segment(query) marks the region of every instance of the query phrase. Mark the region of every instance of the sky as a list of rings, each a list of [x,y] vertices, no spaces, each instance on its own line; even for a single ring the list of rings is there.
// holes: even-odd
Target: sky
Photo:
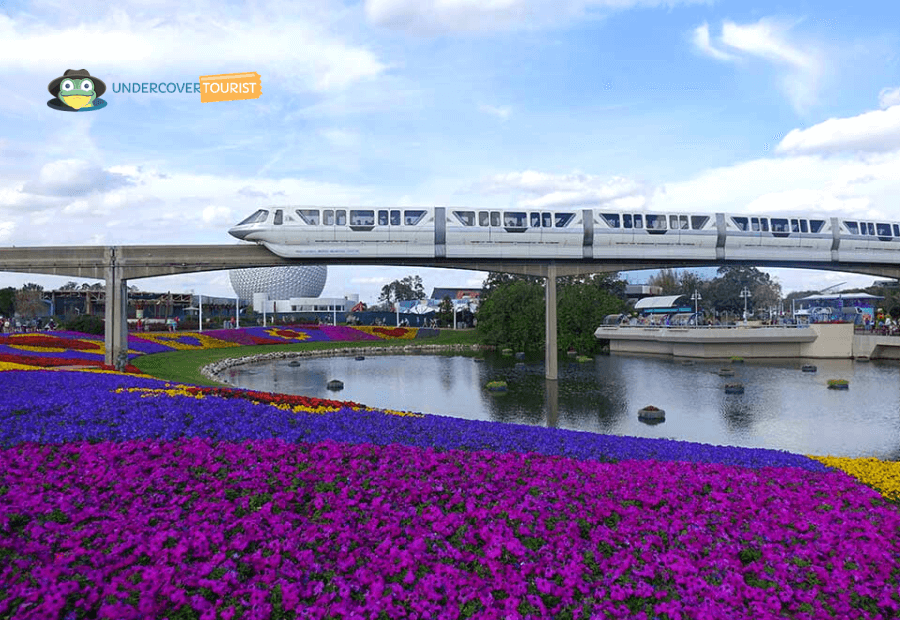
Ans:
[[[229,2],[0,0],[0,246],[238,243],[226,230],[260,207],[274,205],[402,205],[559,208],[602,207],[655,211],[801,213],[900,220],[900,4],[825,1],[581,0],[340,0]],[[411,274],[420,274],[426,287],[479,287],[486,274],[459,270],[331,267],[323,296],[357,295],[374,303],[383,285]],[[258,72],[263,90],[258,99],[203,103],[197,93],[113,93],[119,83],[197,83],[200,75]],[[48,84],[68,69],[86,69],[107,84],[105,109],[69,114],[48,108]],[[130,281],[144,291],[180,291],[233,297],[227,271]],[[872,276],[771,268],[785,291],[868,286]],[[75,278],[0,273],[0,287],[30,282],[53,288]],[[642,282],[647,273],[631,273],[628,280]]]

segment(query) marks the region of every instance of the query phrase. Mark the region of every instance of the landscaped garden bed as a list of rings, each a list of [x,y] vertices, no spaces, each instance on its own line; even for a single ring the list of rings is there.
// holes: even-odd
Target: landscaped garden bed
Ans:
[[[868,459],[816,459],[780,451],[606,435],[373,409],[357,403],[220,388],[203,388],[113,372],[9,369],[0,378],[0,618],[79,620],[85,618],[457,618],[885,618],[898,617],[900,577],[900,464]]]

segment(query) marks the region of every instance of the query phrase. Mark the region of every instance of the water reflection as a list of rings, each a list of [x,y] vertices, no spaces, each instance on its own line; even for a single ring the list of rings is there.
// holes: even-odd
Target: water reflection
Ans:
[[[559,381],[545,380],[542,359],[527,359],[520,366],[515,359],[489,354],[481,364],[466,356],[420,355],[396,356],[367,356],[362,362],[350,357],[307,359],[292,367],[287,360],[267,362],[228,370],[228,381],[246,388],[356,401],[372,406],[502,422],[548,426],[612,434],[674,438],[718,444],[778,448],[803,453],[900,458],[900,366],[895,362],[855,363],[849,360],[752,360],[733,365],[734,377],[719,377],[718,370],[729,363],[703,360],[687,365],[677,358],[636,356],[601,356],[583,363],[561,357]],[[651,404],[667,410],[665,423],[647,426],[637,419],[637,409]],[[825,389],[828,378],[844,378],[850,381],[850,391],[840,392]],[[500,395],[483,388],[494,379],[507,381],[509,391]],[[743,382],[746,393],[732,396],[724,392],[725,382]],[[329,392],[324,387],[331,379],[343,380],[345,387],[341,392]],[[808,361],[818,365],[818,373],[803,373],[799,368]]]

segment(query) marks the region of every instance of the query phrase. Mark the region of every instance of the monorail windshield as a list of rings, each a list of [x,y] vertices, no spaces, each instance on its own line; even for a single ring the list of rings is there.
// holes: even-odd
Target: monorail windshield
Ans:
[[[256,212],[238,224],[240,226],[258,223],[265,222],[268,217],[269,213],[267,210],[257,210]]]

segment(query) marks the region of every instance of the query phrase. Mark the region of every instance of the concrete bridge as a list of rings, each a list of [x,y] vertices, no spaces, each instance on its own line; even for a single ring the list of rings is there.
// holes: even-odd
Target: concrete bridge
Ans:
[[[580,259],[562,260],[522,259],[370,258],[330,256],[305,259],[283,259],[259,245],[237,244],[233,245],[149,245],[16,247],[0,248],[0,271],[31,273],[103,279],[106,285],[106,363],[122,367],[127,357],[127,280],[186,273],[242,268],[313,264],[435,267],[481,271],[495,271],[546,278],[546,333],[545,372],[548,379],[554,380],[558,378],[556,297],[556,277],[671,267],[704,267],[741,264],[762,267],[787,267],[852,272],[900,279],[900,265],[828,262],[802,262],[779,259],[764,261],[695,261],[682,259],[654,260],[600,260]]]

